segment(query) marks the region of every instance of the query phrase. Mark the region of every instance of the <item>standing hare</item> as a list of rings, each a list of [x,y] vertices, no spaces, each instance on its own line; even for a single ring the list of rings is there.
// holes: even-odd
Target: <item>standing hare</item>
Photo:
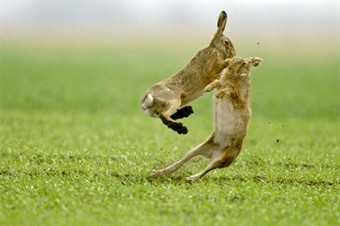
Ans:
[[[170,174],[176,171],[186,162],[195,156],[202,155],[212,160],[202,172],[191,176],[187,179],[192,181],[197,180],[213,169],[219,168],[223,168],[230,165],[235,159],[241,151],[242,143],[247,131],[247,125],[251,115],[250,102],[250,68],[258,66],[262,59],[255,57],[243,58],[235,57],[227,60],[229,66],[223,71],[220,80],[217,79],[210,83],[204,90],[208,92],[216,88],[215,99],[215,131],[210,135],[206,141],[189,151],[182,159],[167,167],[160,170],[156,170],[151,173],[150,177],[155,177]]]
[[[219,16],[217,24],[218,29],[210,43],[209,46],[199,51],[183,69],[173,76],[150,87],[142,99],[141,104],[143,111],[150,116],[155,117],[159,117],[165,125],[180,134],[185,134],[189,131],[183,124],[175,121],[177,119],[188,117],[193,111],[190,105],[179,109],[181,107],[203,95],[206,86],[217,78],[222,70],[226,67],[226,59],[235,56],[235,51],[232,42],[225,36],[223,34],[227,21],[227,15],[223,10]]]

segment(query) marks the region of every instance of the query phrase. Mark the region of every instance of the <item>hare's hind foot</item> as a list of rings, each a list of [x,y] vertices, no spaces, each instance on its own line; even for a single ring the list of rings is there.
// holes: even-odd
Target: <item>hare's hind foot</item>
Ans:
[[[177,111],[169,117],[174,120],[175,120],[188,117],[189,116],[193,113],[193,110],[191,106],[186,106],[182,108],[177,110]]]
[[[151,171],[147,177],[150,179],[156,178],[162,176],[163,176],[163,174],[162,170],[155,170],[155,169]]]
[[[162,120],[163,124],[164,124],[169,128],[175,131],[179,134],[187,134],[188,132],[188,131],[187,127],[183,126],[183,124],[178,122],[173,121],[171,118],[169,119],[163,115],[160,115],[160,119]]]
[[[175,131],[179,134],[187,134],[188,132],[188,131],[187,127],[183,126],[183,124],[182,123],[172,122],[168,122],[167,127]]]
[[[195,175],[193,175],[186,178],[186,181],[191,182],[197,181],[201,179],[202,176],[197,174]]]

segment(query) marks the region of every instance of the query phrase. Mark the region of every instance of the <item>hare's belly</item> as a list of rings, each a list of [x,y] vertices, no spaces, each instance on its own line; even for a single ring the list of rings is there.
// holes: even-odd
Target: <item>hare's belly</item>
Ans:
[[[216,98],[215,101],[215,128],[216,132],[215,137],[215,142],[222,144],[222,143],[226,143],[226,146],[230,140],[230,139],[235,133],[236,132],[239,119],[238,114],[234,107],[233,103],[226,97],[222,97],[224,98]]]
[[[189,93],[183,93],[181,97],[181,104],[182,106],[198,98],[204,94],[204,90],[202,89],[195,92]]]

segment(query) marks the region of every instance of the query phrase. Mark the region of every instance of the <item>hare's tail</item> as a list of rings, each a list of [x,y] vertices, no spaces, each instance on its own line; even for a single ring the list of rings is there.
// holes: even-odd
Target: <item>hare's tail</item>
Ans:
[[[141,103],[143,111],[144,110],[148,109],[153,106],[153,102],[154,100],[153,96],[149,93],[142,99]]]

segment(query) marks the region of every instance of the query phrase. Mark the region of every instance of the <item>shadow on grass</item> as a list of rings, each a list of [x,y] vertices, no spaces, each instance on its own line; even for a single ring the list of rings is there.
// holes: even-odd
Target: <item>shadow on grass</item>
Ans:
[[[234,176],[212,177],[207,176],[196,182],[187,181],[183,176],[172,176],[149,179],[147,175],[135,174],[121,174],[116,172],[112,172],[108,174],[94,173],[87,170],[68,170],[48,169],[36,171],[37,170],[30,170],[26,171],[9,169],[0,169],[0,177],[29,177],[33,178],[42,176],[46,177],[62,177],[66,178],[70,177],[85,178],[91,179],[92,178],[100,178],[103,180],[108,180],[112,179],[123,185],[146,184],[186,184],[205,183],[224,184],[232,182],[244,183],[245,184],[249,183],[290,185],[300,185],[316,187],[325,187],[340,186],[340,181],[313,180],[294,178],[272,178],[264,176],[259,176],[255,175],[251,176]]]
[[[321,180],[306,180],[295,178],[272,178],[264,176],[254,176],[246,177],[238,176],[235,176],[231,177],[226,177],[214,178],[211,180],[222,181],[236,181],[244,183],[253,182],[263,184],[273,184],[294,185],[299,185],[314,186],[318,187],[333,186],[340,185],[340,182],[336,182]]]
[[[301,185],[317,187],[328,187],[340,185],[340,181],[332,182],[334,181],[318,180],[306,180],[295,178],[272,178],[264,176],[236,176],[214,177],[205,177],[198,181],[194,182],[188,181],[185,178],[187,177],[177,176],[167,176],[169,177],[163,176],[158,178],[154,178],[150,179],[145,176],[139,176],[128,174],[121,175],[119,174],[111,174],[115,179],[119,180],[123,184],[129,184],[130,181],[135,183],[142,182],[153,183],[160,184],[158,183],[167,184],[193,184],[202,182],[207,183],[224,184],[232,182],[247,183],[270,184],[293,185]]]
[[[13,168],[4,166],[0,168],[0,177],[29,177],[34,178],[43,177],[84,178],[89,179],[112,180],[123,185],[144,184],[179,184],[177,185],[187,184],[204,183],[223,184],[235,182],[242,183],[274,184],[285,185],[300,185],[318,187],[340,186],[340,181],[315,180],[299,178],[285,178],[254,175],[240,175],[216,177],[207,176],[196,182],[192,182],[186,181],[185,177],[190,175],[190,171],[186,176],[180,174],[172,175],[153,179],[149,179],[147,173],[143,174],[141,172],[131,173],[121,173],[122,169],[119,171],[113,171],[113,169],[106,169],[82,168],[64,168],[55,163],[68,162],[68,165],[77,165],[81,161],[88,161],[89,164],[96,165],[100,165],[105,164],[109,167],[121,160],[116,156],[89,155],[79,154],[69,154],[65,155],[57,154],[48,155],[44,154],[36,154],[32,155],[27,153],[9,153],[4,152],[0,154],[3,159],[9,158],[13,160],[23,159],[31,165],[35,165],[40,167],[28,168]],[[308,163],[296,163],[286,162],[274,163],[258,160],[260,161],[247,161],[243,163],[244,167],[248,167],[268,165],[280,168],[288,168],[293,170],[302,168],[309,169],[318,168],[321,166]],[[333,168],[336,166],[326,165],[322,165],[323,168]]]

